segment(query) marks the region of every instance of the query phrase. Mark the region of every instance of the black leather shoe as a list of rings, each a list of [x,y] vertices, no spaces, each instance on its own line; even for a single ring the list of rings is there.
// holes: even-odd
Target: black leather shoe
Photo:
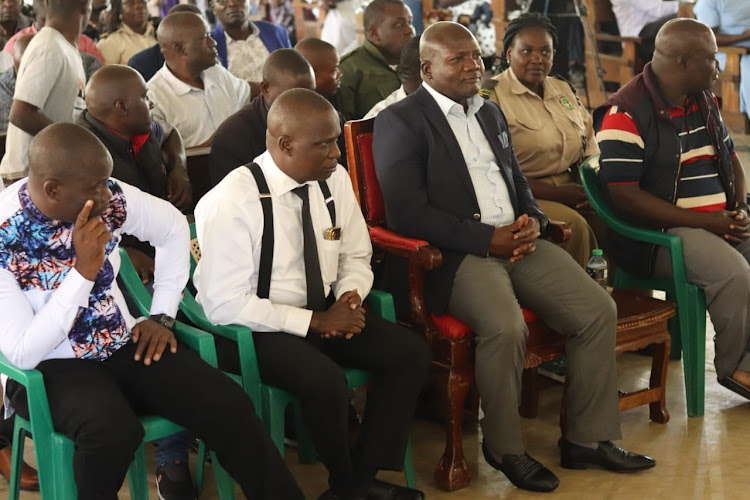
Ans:
[[[393,484],[375,479],[368,492],[367,500],[424,500],[425,496],[421,491],[414,489]]]
[[[364,497],[346,498],[347,497],[337,495],[329,489],[324,492],[317,500],[365,500]]]
[[[602,441],[596,449],[576,445],[562,438],[560,443],[561,453],[561,464],[562,468],[579,470],[597,467],[616,472],[633,472],[653,468],[656,463],[654,459],[650,457],[626,451],[609,441]]]
[[[502,456],[502,463],[499,463],[489,452],[484,442],[482,442],[482,449],[485,459],[489,465],[505,474],[512,484],[521,489],[538,492],[550,492],[556,489],[559,484],[559,479],[546,467],[526,453],[522,455],[513,455],[507,454]]]

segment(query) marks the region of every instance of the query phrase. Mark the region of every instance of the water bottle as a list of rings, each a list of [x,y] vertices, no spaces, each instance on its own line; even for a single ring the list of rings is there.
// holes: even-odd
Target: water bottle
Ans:
[[[588,262],[586,268],[588,274],[601,286],[606,290],[608,279],[608,265],[606,260],[603,256],[603,251],[600,249],[593,249],[592,256]]]

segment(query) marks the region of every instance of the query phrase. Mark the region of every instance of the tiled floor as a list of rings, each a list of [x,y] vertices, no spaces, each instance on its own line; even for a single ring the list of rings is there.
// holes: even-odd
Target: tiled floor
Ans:
[[[657,468],[642,473],[625,475],[596,471],[569,471],[560,468],[556,443],[559,436],[558,411],[562,388],[554,386],[542,391],[539,419],[523,421],[528,452],[550,467],[560,477],[561,485],[549,498],[572,499],[656,499],[750,499],[750,476],[747,472],[747,458],[750,454],[750,403],[717,384],[713,367],[713,333],[709,323],[707,338],[706,388],[705,417],[688,419],[685,410],[684,383],[681,361],[670,362],[668,380],[668,408],[672,418],[666,426],[649,422],[647,406],[622,413],[623,447],[654,456],[658,462]],[[478,443],[480,435],[476,424],[467,426],[464,435],[464,443],[472,476],[472,483],[465,489],[450,493],[437,489],[432,479],[433,469],[444,447],[443,428],[433,422],[417,421],[412,434],[418,483],[429,499],[522,499],[543,496],[514,489],[504,476],[487,465],[482,458]],[[326,473],[321,465],[298,465],[294,451],[287,452],[287,462],[308,498],[315,499],[326,487]],[[650,359],[634,354],[624,354],[618,361],[621,389],[647,385],[650,365]],[[750,136],[734,135],[745,168],[750,172]],[[210,468],[207,474],[207,489],[201,498],[216,499]],[[397,482],[403,481],[401,475],[390,473],[381,476]],[[7,496],[7,484],[0,478],[0,498]],[[23,500],[39,499],[37,493],[22,493]],[[33,464],[33,451],[27,446],[26,459]],[[129,498],[127,486],[123,486],[120,498]],[[151,498],[157,498],[152,485]]]

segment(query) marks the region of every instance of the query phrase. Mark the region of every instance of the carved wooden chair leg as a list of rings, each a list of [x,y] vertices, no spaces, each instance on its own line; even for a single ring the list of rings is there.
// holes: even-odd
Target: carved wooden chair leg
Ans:
[[[660,399],[649,404],[650,419],[655,422],[664,424],[668,422],[670,418],[666,405],[666,387],[667,369],[671,344],[670,335],[665,335],[664,343],[654,344],[650,382],[650,388],[660,388]]]
[[[519,413],[523,418],[533,419],[538,416],[538,401],[539,397],[538,376],[538,369],[536,366],[531,368],[524,368],[522,376],[522,385],[521,404],[519,407]]]
[[[448,375],[446,387],[448,407],[446,417],[446,445],[445,450],[434,472],[435,481],[442,488],[451,491],[463,488],[469,484],[471,477],[464,455],[462,439],[462,419],[467,395],[473,380],[473,367],[468,366],[457,369],[451,369]]]

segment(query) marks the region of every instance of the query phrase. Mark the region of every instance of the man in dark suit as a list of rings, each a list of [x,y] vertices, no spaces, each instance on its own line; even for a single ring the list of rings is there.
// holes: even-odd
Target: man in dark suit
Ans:
[[[558,332],[569,337],[565,348],[568,362],[567,421],[561,441],[561,466],[577,470],[595,466],[617,471],[633,471],[654,467],[654,459],[622,450],[610,441],[621,438],[614,349],[616,314],[614,301],[561,248],[538,238],[545,230],[548,220],[537,205],[515,157],[505,117],[498,106],[477,96],[483,79],[483,66],[479,46],[471,33],[459,24],[440,22],[426,29],[419,48],[424,85],[415,93],[383,110],[376,119],[373,145],[375,165],[384,196],[389,228],[407,236],[426,240],[443,251],[444,266],[427,276],[427,301],[433,313],[448,312],[469,325],[477,335],[476,376],[484,413],[482,450],[488,463],[504,473],[516,487],[536,491],[553,491],[559,483],[555,475],[525,452],[517,409],[528,330],[518,302],[530,308]]]

